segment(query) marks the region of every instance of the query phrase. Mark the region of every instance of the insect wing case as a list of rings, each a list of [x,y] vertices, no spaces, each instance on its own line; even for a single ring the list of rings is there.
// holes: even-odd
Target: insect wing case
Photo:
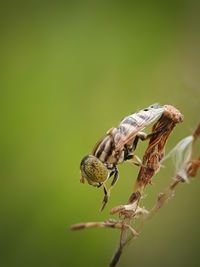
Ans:
[[[119,150],[126,144],[133,140],[137,133],[142,130],[153,122],[162,115],[164,111],[164,107],[157,105],[159,104],[154,104],[149,107],[134,113],[124,118],[121,122],[118,128],[121,135],[116,136],[115,141],[116,152],[118,150]]]

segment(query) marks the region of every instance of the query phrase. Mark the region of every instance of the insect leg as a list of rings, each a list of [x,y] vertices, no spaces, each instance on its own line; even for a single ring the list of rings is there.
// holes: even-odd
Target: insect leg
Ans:
[[[136,149],[140,136],[141,135],[137,136],[136,136],[133,142],[132,146],[130,146],[130,148],[125,146],[125,155],[124,160],[127,161],[128,161],[132,163],[137,166],[141,166],[142,164],[142,162],[139,157],[133,154],[133,153]],[[144,134],[146,133],[141,133]]]
[[[110,172],[109,178],[110,178],[115,174],[115,170],[114,170]]]
[[[151,137],[150,136],[152,135],[152,133],[148,135],[148,134],[145,133],[144,132],[138,132],[137,136],[140,140],[144,141],[144,140],[146,140]],[[150,136],[149,135],[150,135]]]
[[[111,183],[111,185],[109,189],[110,191],[111,189],[115,184],[117,181],[119,177],[119,173],[117,167],[115,167],[114,175],[113,179]]]
[[[139,139],[143,141],[148,139],[152,137],[153,135],[158,134],[161,130],[157,131],[156,131],[149,134],[147,134],[143,132],[138,132],[138,133],[135,138],[133,142],[133,144],[131,148],[126,151],[126,155],[124,159],[125,160],[130,162],[137,166],[142,166],[142,162],[140,158],[132,153],[136,150],[136,149]]]
[[[143,132],[138,132],[138,133],[134,140],[133,145],[131,149],[125,159],[126,160],[132,163],[137,166],[141,166],[145,167],[142,164],[142,162],[140,158],[136,155],[132,154],[135,150],[137,146],[139,139],[143,141],[144,141],[161,132],[162,130],[163,129],[156,131],[155,131],[149,134],[147,134]]]
[[[134,151],[136,148],[140,137],[137,135],[134,140],[133,142],[132,149],[130,150]]]
[[[108,201],[109,197],[109,192],[106,188],[104,184],[103,187],[104,193],[104,197],[102,202],[102,206],[100,210],[100,211],[104,211],[103,210],[105,207]]]
[[[119,177],[119,173],[117,167],[114,167],[116,168],[112,171],[114,172],[111,172],[111,177],[114,173],[114,176],[109,189],[106,188],[104,184],[103,186],[104,194],[103,202],[102,200],[102,206],[100,211],[102,211],[105,207],[107,203],[110,196],[111,189],[113,188]]]
[[[144,166],[142,164],[142,160],[136,155],[134,155],[134,159],[136,160],[135,165],[138,166]]]
[[[137,136],[135,137],[137,137],[141,140],[144,141],[150,138],[154,135],[159,133],[164,130],[161,129],[160,130],[152,132],[153,133],[147,134],[143,132],[138,132]]]
[[[142,160],[136,155],[131,154],[126,158],[126,162],[127,161],[137,166],[144,166],[142,164]]]

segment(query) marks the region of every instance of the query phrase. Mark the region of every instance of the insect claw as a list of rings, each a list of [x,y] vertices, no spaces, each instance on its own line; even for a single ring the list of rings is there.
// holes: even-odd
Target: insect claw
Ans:
[[[100,209],[100,212],[102,212],[106,205],[108,201],[108,198],[104,197],[103,202],[102,200],[102,205]]]
[[[104,186],[103,190],[104,188],[104,194],[105,194],[102,202],[102,206],[100,210],[100,212],[102,212],[108,202],[109,196],[110,195],[108,190],[107,192],[107,190]]]
[[[108,202],[103,202],[103,203],[100,209],[100,212],[102,212],[105,207],[107,203]]]

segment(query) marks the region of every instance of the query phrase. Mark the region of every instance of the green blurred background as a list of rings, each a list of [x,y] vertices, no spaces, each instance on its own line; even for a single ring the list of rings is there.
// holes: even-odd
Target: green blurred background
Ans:
[[[171,148],[182,138],[190,133],[199,120],[200,100],[200,62],[199,5],[194,1],[175,0],[168,1],[95,1],[1,1],[0,15],[1,77],[0,82],[1,100],[1,142],[0,155],[1,159],[0,202],[0,267],[26,267],[107,266],[110,259],[117,245],[119,235],[118,231],[107,229],[100,229],[76,232],[71,232],[69,228],[71,224],[84,221],[103,220],[110,217],[109,211],[112,206],[126,202],[130,194],[138,169],[127,164],[120,166],[120,179],[112,194],[108,207],[102,214],[98,212],[103,194],[101,190],[79,183],[79,162],[84,155],[90,152],[98,139],[111,127],[116,125],[126,115],[156,102],[174,105],[182,111],[185,116],[184,123],[176,128],[168,144],[167,149]],[[138,266],[142,267],[161,266],[200,266],[199,251],[199,209],[200,181],[196,178],[193,182],[178,189],[175,198],[150,221],[146,224],[140,237],[126,249],[118,265],[127,267]],[[173,166],[167,162],[168,167],[155,177],[153,186],[148,188],[146,197],[143,204],[148,208],[154,203],[157,193],[169,183],[173,173]],[[137,152],[140,157],[145,145],[140,144]]]

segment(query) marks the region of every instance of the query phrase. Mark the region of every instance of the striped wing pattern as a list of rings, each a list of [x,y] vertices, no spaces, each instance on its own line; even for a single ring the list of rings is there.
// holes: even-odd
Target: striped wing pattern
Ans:
[[[131,143],[134,139],[139,131],[143,130],[147,126],[157,119],[157,118],[161,116],[164,111],[164,107],[159,106],[157,103],[145,109],[141,110],[126,117],[122,120],[117,128],[113,128],[109,130],[105,136],[98,142],[94,149],[92,154],[98,158],[103,162],[116,163],[120,161],[120,151],[121,153],[125,145]]]
[[[115,147],[116,151],[121,149],[124,145],[132,141],[139,131],[141,131],[146,127],[156,120],[164,111],[164,107],[162,107],[153,105],[148,108],[141,110],[126,117],[122,120],[118,128],[119,131],[121,135],[121,138],[116,139],[115,142]]]

